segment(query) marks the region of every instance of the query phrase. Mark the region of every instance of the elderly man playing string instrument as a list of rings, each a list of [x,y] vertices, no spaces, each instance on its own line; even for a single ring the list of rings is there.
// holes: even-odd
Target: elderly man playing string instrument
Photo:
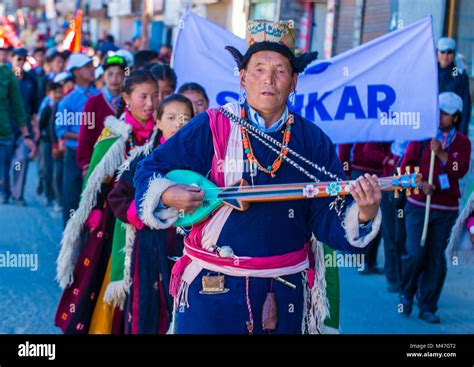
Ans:
[[[342,189],[351,192],[352,197],[326,197],[309,200],[291,200],[277,193],[244,208],[238,200],[216,208],[210,216],[188,228],[183,257],[174,265],[169,291],[175,298],[174,333],[318,333],[327,314],[327,303],[318,288],[321,284],[314,266],[320,259],[316,250],[314,237],[335,249],[359,253],[378,233],[381,220],[380,210],[381,190],[376,176],[366,175]],[[189,170],[206,177],[218,187],[227,187],[237,182],[248,183],[248,188],[306,182],[312,182],[305,192],[307,196],[315,195],[314,188],[321,181],[338,181],[345,176],[331,141],[316,125],[289,111],[287,105],[288,96],[295,90],[299,73],[318,56],[316,52],[294,57],[295,34],[290,22],[272,22],[261,20],[249,22],[247,29],[248,50],[245,55],[231,47],[227,47],[238,64],[241,86],[245,91],[245,100],[240,103],[231,103],[199,114],[174,136],[139,164],[134,180],[137,208],[141,218],[148,226],[159,229],[171,226],[184,214],[191,213],[207,203],[204,190],[197,186],[180,184],[169,177],[170,170]],[[341,190],[337,183],[332,189]]]

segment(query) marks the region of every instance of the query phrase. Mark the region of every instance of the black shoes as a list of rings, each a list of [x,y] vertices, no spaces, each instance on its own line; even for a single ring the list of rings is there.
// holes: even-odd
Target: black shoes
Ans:
[[[400,297],[400,301],[399,308],[401,305],[401,310],[399,310],[400,313],[406,316],[409,316],[412,312],[413,305],[413,301],[410,300],[404,296],[402,296]]]
[[[418,317],[422,320],[428,323],[435,324],[441,323],[440,322],[440,317],[437,315],[431,312],[426,311],[424,312],[420,312]]]
[[[375,266],[371,267],[368,267],[366,264],[364,268],[362,271],[358,272],[363,275],[378,274],[382,274],[384,273],[383,269],[379,268]]]
[[[19,206],[27,206],[27,202],[22,198],[18,198],[20,199],[14,199],[14,205]]]
[[[413,301],[404,296],[401,296],[400,299],[399,308],[399,312],[404,315],[408,316],[412,313],[413,305]],[[422,320],[428,323],[432,324],[436,324],[440,323],[440,317],[434,313],[433,312],[425,311],[420,311],[418,317]]]
[[[387,290],[387,292],[392,293],[398,293],[400,290],[400,286],[398,284],[394,283],[388,283]]]

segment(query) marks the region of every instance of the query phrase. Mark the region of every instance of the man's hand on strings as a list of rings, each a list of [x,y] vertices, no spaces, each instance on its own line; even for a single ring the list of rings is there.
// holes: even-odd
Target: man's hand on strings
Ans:
[[[365,175],[358,178],[354,182],[350,184],[350,191],[356,202],[359,210],[359,214],[358,218],[360,223],[364,223],[367,222],[375,217],[379,208],[382,196],[377,176],[366,173]]]
[[[173,208],[178,210],[182,210],[187,213],[193,213],[195,209],[202,205],[203,200],[204,196],[204,192],[198,187],[183,185],[176,185],[168,188],[162,195],[161,199],[162,203]]]

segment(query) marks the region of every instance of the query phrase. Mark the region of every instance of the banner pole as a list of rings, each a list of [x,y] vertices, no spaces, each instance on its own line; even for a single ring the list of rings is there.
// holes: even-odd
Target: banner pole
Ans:
[[[423,247],[424,247],[426,241],[427,235],[429,218],[430,210],[431,199],[431,195],[427,195],[426,200],[426,204],[424,222],[423,230],[420,244],[422,248]],[[435,160],[435,153],[432,149],[431,151],[430,162],[429,173],[428,182],[431,188],[433,181],[434,162]]]

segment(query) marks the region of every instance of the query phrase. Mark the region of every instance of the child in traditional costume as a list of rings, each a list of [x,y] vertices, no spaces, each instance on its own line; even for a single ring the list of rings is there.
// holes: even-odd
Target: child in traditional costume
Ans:
[[[163,230],[156,230],[144,225],[138,216],[134,200],[135,194],[133,179],[138,163],[142,160],[155,148],[170,138],[185,124],[193,117],[193,111],[192,104],[186,97],[175,94],[167,97],[161,102],[157,112],[157,124],[159,131],[155,138],[144,146],[136,150],[121,167],[121,172],[114,188],[109,195],[109,203],[116,216],[125,225],[125,232],[121,235],[116,231],[114,238],[114,246],[117,238],[125,237],[125,248],[114,248],[112,259],[112,280],[107,289],[105,297],[108,302],[119,304],[125,303],[125,333],[140,334],[163,334],[167,331],[171,318],[173,303],[169,293],[169,286],[171,270],[169,256],[182,256],[182,237],[176,233],[176,227]]]
[[[158,104],[158,88],[156,79],[147,71],[139,70],[133,72],[124,81],[122,93],[122,104],[116,116],[121,115],[125,107],[125,112],[120,119],[112,116],[107,117],[104,128],[95,146],[81,196],[80,206],[68,222],[62,237],[60,253],[57,262],[57,280],[64,291],[55,318],[55,323],[65,333],[119,333],[123,325],[122,313],[104,302],[103,298],[110,275],[110,258],[115,222],[115,218],[106,198],[113,187],[115,175],[129,153],[150,140],[155,124],[153,115]]]
[[[104,121],[109,116],[117,114],[121,101],[121,89],[127,68],[127,64],[124,58],[116,55],[105,58],[103,65],[105,86],[101,88],[101,93],[88,99],[84,107],[83,116],[94,115],[94,125],[82,123],[80,129],[78,139],[77,153],[76,157],[80,170],[86,174],[90,163],[95,144],[101,133],[104,127]]]

